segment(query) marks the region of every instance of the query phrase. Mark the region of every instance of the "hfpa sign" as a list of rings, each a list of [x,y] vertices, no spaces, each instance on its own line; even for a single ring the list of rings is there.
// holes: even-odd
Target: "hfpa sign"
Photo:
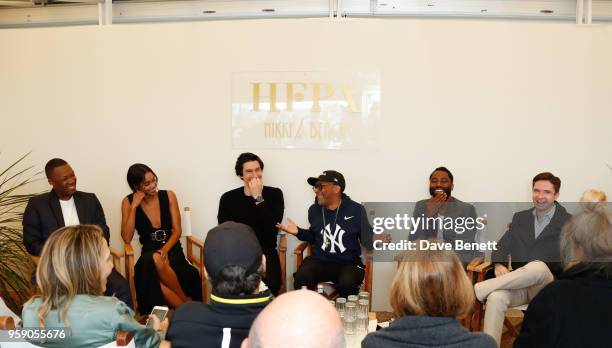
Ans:
[[[380,78],[378,73],[363,73],[279,72],[235,73],[232,80],[232,131],[234,147],[245,148],[309,148],[352,149],[377,148],[378,124],[380,120]]]

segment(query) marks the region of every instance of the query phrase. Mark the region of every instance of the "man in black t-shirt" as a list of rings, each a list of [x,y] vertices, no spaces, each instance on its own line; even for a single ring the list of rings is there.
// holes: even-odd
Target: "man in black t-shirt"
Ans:
[[[266,271],[264,282],[268,287],[273,295],[277,295],[281,286],[281,274],[279,257],[276,248],[278,231],[276,224],[282,221],[284,210],[284,202],[282,190],[274,187],[264,186],[262,177],[264,166],[263,161],[256,155],[252,153],[241,153],[237,159],[235,166],[235,173],[243,182],[243,186],[227,192],[222,195],[219,202],[218,219],[219,224],[228,221],[232,221],[246,224],[254,230],[263,252],[266,257]]]

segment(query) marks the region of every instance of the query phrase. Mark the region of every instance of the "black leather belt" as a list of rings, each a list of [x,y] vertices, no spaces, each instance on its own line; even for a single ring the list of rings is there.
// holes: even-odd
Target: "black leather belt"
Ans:
[[[151,240],[159,242],[165,242],[168,236],[168,233],[165,231],[167,230],[160,229],[150,233]]]

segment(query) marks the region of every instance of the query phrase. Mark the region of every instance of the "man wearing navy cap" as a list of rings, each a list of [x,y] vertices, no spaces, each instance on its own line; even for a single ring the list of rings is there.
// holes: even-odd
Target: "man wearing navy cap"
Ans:
[[[317,284],[321,282],[332,281],[341,298],[357,293],[365,275],[365,268],[361,259],[361,245],[371,251],[373,240],[373,230],[367,219],[365,208],[360,204],[352,200],[344,192],[346,185],[344,177],[341,173],[333,170],[326,170],[317,177],[311,177],[306,181],[312,186],[316,196],[316,203],[310,206],[308,211],[309,229],[300,228],[289,218],[287,226],[278,223],[277,227],[288,233],[295,235],[300,240],[308,242],[312,245],[312,256],[307,257],[303,262],[300,268],[294,275],[294,288],[298,289],[305,285],[312,290],[316,290]]]
[[[262,289],[262,280],[265,270],[265,257],[253,229],[246,225],[234,222],[225,222],[209,231],[204,245],[205,272],[212,285],[210,304],[195,302],[186,303],[177,308],[172,318],[166,337],[174,348],[217,347],[238,348],[248,333],[254,319],[271,300],[270,290]]]

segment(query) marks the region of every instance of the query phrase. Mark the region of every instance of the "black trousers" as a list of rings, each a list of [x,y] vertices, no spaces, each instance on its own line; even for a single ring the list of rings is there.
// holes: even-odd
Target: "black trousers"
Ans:
[[[299,289],[303,286],[315,291],[318,283],[330,281],[333,282],[335,287],[338,292],[340,297],[346,297],[350,295],[357,294],[360,286],[363,281],[365,273],[365,268],[360,260],[353,263],[347,263],[324,261],[311,257],[307,257],[303,262],[299,270],[294,275],[294,289]]]
[[[131,294],[129,286],[129,282],[114,268],[107,279],[106,290],[104,296],[114,296],[132,308],[132,301]]]
[[[263,280],[273,295],[277,296],[280,290],[281,284],[281,276],[280,261],[278,253],[276,249],[267,249],[262,251],[266,258],[266,270],[264,280]]]

